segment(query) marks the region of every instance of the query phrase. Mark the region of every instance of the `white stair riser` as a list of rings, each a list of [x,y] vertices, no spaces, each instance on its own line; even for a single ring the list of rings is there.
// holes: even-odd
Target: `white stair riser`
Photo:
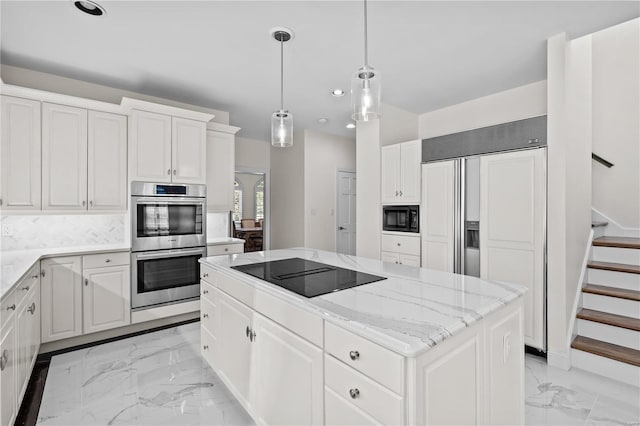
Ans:
[[[572,368],[577,368],[597,374],[602,376],[638,387],[640,387],[640,367],[635,366],[575,349],[571,349],[571,360]]]
[[[592,259],[597,261],[612,262],[633,265],[640,265],[640,249],[635,249],[611,247],[603,247],[593,246]]]
[[[587,293],[582,292],[582,306],[583,308],[595,310],[640,319],[640,302],[636,301]]]
[[[589,268],[587,274],[587,282],[593,284],[603,285],[607,286],[627,289],[631,290],[640,291],[640,274],[635,274],[619,272],[594,269]]]
[[[622,346],[625,346],[633,349],[640,350],[640,332],[610,325],[582,319],[577,319],[577,334],[581,336],[586,337]]]

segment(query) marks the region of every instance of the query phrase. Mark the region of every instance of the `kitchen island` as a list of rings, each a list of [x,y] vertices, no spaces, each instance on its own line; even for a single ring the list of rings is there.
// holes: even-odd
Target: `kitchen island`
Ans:
[[[203,356],[259,424],[522,424],[524,420],[524,365],[522,299],[525,289],[519,286],[486,281],[476,278],[310,249],[287,249],[201,259],[201,347]],[[379,276],[384,280],[308,298],[233,269],[239,265],[299,258]]]

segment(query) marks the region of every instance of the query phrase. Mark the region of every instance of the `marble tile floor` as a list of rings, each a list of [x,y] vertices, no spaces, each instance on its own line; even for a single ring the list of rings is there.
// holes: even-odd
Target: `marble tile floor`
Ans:
[[[38,425],[252,425],[253,421],[207,364],[201,358],[199,348],[200,334],[197,322],[54,356],[51,361],[38,416]],[[526,355],[525,387],[526,401],[526,425],[640,425],[640,394],[638,389],[577,370],[567,372],[547,366],[545,360],[531,355]]]

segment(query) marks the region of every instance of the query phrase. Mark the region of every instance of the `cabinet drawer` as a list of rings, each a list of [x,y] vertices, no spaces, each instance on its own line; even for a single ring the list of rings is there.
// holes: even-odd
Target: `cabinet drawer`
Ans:
[[[388,425],[403,424],[403,413],[404,407],[403,398],[395,394],[379,384],[329,355],[325,355],[325,385],[350,403],[356,406],[383,424]],[[357,395],[351,393],[355,391]]]
[[[400,395],[404,395],[404,357],[370,341],[325,321],[325,350],[340,360],[390,389]]]
[[[414,236],[406,236],[387,234],[382,234],[381,243],[381,250],[383,251],[408,254],[418,256],[420,255],[420,237]]]
[[[328,426],[357,426],[380,425],[380,423],[363,412],[355,406],[339,396],[329,388],[325,386],[325,424]]]
[[[112,253],[107,253],[88,255],[83,256],[83,269],[111,266],[122,265],[126,265],[130,264],[130,252],[114,252]]]
[[[215,293],[214,286],[207,282],[203,281],[201,283],[201,300],[205,299],[214,305],[217,305],[217,302]]]
[[[217,339],[203,327],[201,327],[201,339],[200,350],[203,357],[212,367],[217,367],[216,362],[217,364]]]
[[[201,315],[201,327],[205,328],[208,332],[215,336],[219,335],[218,334],[216,318],[217,318],[217,306],[208,299],[201,298],[200,317]]]
[[[244,251],[244,244],[238,243],[236,244],[212,245],[207,246],[207,256],[213,256],[230,254],[243,253]]]
[[[7,324],[8,321],[14,314],[17,306],[15,298],[16,299],[15,295],[17,291],[15,289],[8,293],[0,305],[0,326]]]
[[[40,278],[40,264],[38,261],[27,273],[16,287],[14,290],[14,302],[16,306],[20,305],[25,298],[26,298],[30,291],[38,285]]]

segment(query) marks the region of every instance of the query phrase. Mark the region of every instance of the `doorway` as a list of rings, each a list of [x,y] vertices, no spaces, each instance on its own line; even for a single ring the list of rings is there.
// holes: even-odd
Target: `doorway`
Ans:
[[[269,231],[270,227],[269,212],[269,175],[267,170],[243,168],[238,168],[235,173],[234,182],[234,208],[232,212],[232,221],[233,237],[245,239],[245,252],[269,250]]]
[[[337,224],[336,245],[336,252],[351,255],[356,255],[356,173],[351,171],[337,171],[337,181],[336,220]]]

